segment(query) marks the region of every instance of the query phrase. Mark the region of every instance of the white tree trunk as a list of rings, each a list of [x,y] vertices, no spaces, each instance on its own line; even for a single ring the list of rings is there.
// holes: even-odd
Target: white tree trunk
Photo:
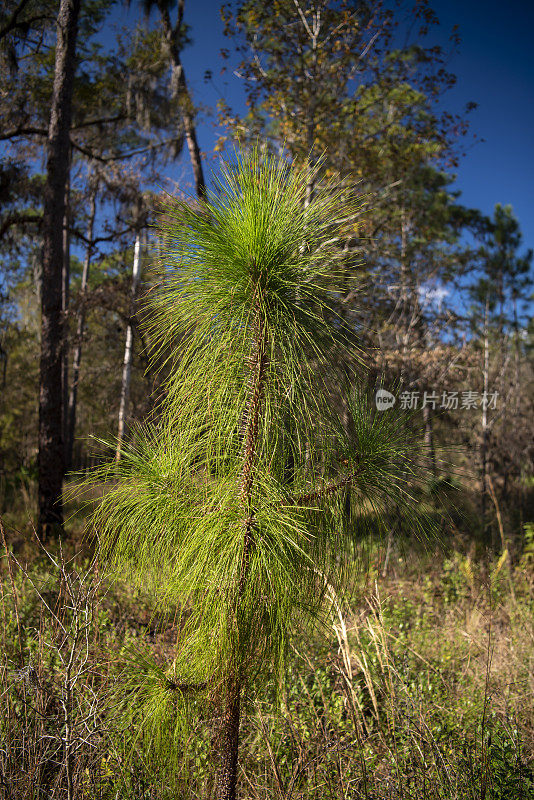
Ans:
[[[127,329],[122,378],[119,413],[117,442],[116,461],[119,461],[121,456],[121,448],[124,436],[125,426],[131,379],[131,370],[133,346],[133,331],[131,322],[129,320]],[[137,290],[139,284],[141,273],[141,259],[140,255],[141,245],[141,237],[139,232],[136,237],[134,252],[133,272],[132,281],[130,314],[133,313],[133,308]]]

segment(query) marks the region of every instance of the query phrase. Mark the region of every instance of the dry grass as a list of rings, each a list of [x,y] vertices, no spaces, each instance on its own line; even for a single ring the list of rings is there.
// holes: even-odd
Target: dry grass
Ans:
[[[520,800],[534,796],[534,570],[530,560],[514,568],[511,586],[503,558],[484,566],[457,552],[447,559],[410,552],[403,556],[392,552],[388,576],[383,579],[381,559],[375,560],[355,593],[359,600],[348,606],[331,594],[331,628],[311,641],[296,641],[282,700],[275,714],[269,695],[249,705],[242,738],[241,797],[252,800],[373,799]],[[28,544],[2,560],[2,623],[0,797],[7,800],[83,798],[149,799],[208,798],[210,763],[206,737],[200,736],[196,771],[172,781],[164,766],[125,730],[109,705],[109,692],[123,666],[125,650],[141,641],[163,662],[172,659],[173,626],[157,631],[150,626],[150,598],[135,594],[125,585],[106,586],[99,576],[65,554],[30,558]],[[133,759],[125,758],[133,746]]]

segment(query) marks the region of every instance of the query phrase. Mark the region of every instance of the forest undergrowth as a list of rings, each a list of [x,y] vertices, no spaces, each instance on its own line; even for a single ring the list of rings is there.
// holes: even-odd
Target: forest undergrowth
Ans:
[[[443,546],[391,542],[386,564],[387,542],[362,546],[361,567],[349,600],[329,595],[331,624],[310,638],[295,636],[282,698],[275,707],[270,697],[249,699],[247,718],[242,731],[241,798],[304,800],[315,798],[364,799],[459,798],[517,800],[534,796],[534,554],[528,525],[511,565],[506,554],[486,560],[461,539]],[[1,549],[2,626],[0,796],[9,800],[51,798],[158,800],[213,797],[210,757],[217,722],[206,714],[193,732],[195,757],[184,765],[171,746],[174,738],[172,660],[178,630],[171,615],[155,624],[152,598],[123,581],[110,582],[91,561],[83,546],[51,544],[45,550],[30,534],[24,537],[9,528]],[[124,710],[128,687],[124,674],[138,670],[151,671],[150,680],[159,685],[169,727],[169,756],[151,740],[150,725],[140,730]]]

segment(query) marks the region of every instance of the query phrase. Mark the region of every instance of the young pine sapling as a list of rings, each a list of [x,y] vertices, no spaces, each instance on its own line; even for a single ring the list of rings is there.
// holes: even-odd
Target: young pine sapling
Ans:
[[[409,502],[405,487],[414,466],[407,430],[393,413],[376,414],[360,400],[351,401],[350,436],[336,418],[332,389],[348,344],[340,319],[335,315],[336,267],[343,255],[339,243],[344,225],[353,236],[357,205],[348,206],[333,182],[317,183],[312,200],[305,203],[309,172],[255,151],[224,167],[217,192],[198,208],[170,199],[159,229],[166,251],[160,284],[149,294],[147,325],[159,359],[166,353],[171,367],[157,423],[139,428],[130,444],[123,445],[122,459],[99,472],[108,487],[94,519],[102,556],[157,592],[159,607],[180,609],[175,657],[170,671],[144,666],[124,695],[139,705],[133,717],[150,732],[149,738],[183,762],[195,714],[218,722],[214,762],[216,798],[226,800],[236,797],[240,722],[248,702],[268,684],[280,686],[291,631],[321,617],[326,592],[342,588],[354,557],[354,540],[366,520],[379,521],[387,510]]]

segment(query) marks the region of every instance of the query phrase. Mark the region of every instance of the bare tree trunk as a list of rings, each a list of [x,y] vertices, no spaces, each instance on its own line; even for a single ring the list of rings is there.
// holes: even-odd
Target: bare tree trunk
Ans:
[[[513,303],[513,319],[514,341],[514,360],[515,404],[515,413],[517,418],[519,416],[520,404],[520,365],[521,349],[519,333],[519,324],[517,304],[517,298],[514,298]]]
[[[315,174],[313,168],[315,164],[314,151],[316,128],[316,118],[317,102],[316,91],[318,86],[317,67],[317,52],[318,38],[321,27],[320,15],[316,15],[312,28],[305,24],[306,31],[310,39],[312,52],[311,67],[311,79],[309,87],[311,90],[310,100],[307,111],[306,137],[307,145],[308,173],[308,178],[304,203],[304,207],[308,208],[313,199],[315,187]]]
[[[206,188],[201,159],[200,150],[198,144],[193,114],[191,110],[192,105],[190,97],[186,87],[185,75],[181,64],[176,68],[180,70],[179,80],[181,92],[184,96],[184,107],[183,111],[184,123],[187,144],[194,175],[195,187],[196,193],[199,199],[204,200],[206,197]]]
[[[239,740],[240,714],[240,696],[241,690],[240,686],[234,686],[230,685],[223,715],[220,746],[220,763],[217,781],[217,791],[216,796],[217,800],[235,800],[237,787],[238,750]]]
[[[206,186],[204,177],[201,157],[196,132],[193,106],[187,86],[184,69],[181,62],[180,53],[177,43],[183,20],[185,0],[178,0],[178,16],[176,26],[172,26],[167,3],[163,0],[156,0],[161,15],[164,33],[172,66],[172,93],[174,98],[179,97],[182,101],[182,112],[185,135],[193,172],[197,197],[203,201],[206,197]]]
[[[131,378],[131,370],[133,346],[133,330],[131,322],[129,320],[127,328],[120,401],[117,442],[116,461],[120,461],[122,442],[123,442],[130,388]],[[133,315],[134,304],[141,273],[141,234],[138,233],[135,242],[131,295],[130,314]]]
[[[39,516],[38,529],[45,538],[63,524],[62,487],[64,472],[64,459],[62,429],[62,281],[63,259],[63,222],[65,214],[65,197],[69,168],[69,131],[71,122],[73,81],[75,69],[75,54],[80,0],[61,0],[58,14],[54,80],[47,146],[47,173],[43,202],[43,243],[41,305],[41,331],[38,468],[39,472]]]
[[[245,514],[242,559],[236,601],[239,606],[243,596],[248,575],[250,557],[254,542],[254,510],[252,506],[252,495],[261,409],[268,361],[266,328],[262,316],[261,309],[258,303],[253,340],[253,357],[244,430],[244,448],[240,492]],[[221,731],[216,790],[217,800],[236,800],[241,697],[243,687],[238,664],[233,663],[229,666],[231,671],[227,683]],[[236,608],[235,619],[239,618]]]
[[[77,396],[82,350],[82,341],[85,324],[85,298],[93,249],[93,236],[96,211],[96,196],[98,187],[95,183],[90,195],[90,206],[87,235],[87,248],[82,272],[81,285],[81,303],[78,315],[76,334],[76,343],[73,357],[72,374],[72,381],[68,401],[67,439],[65,451],[66,455],[66,471],[72,467],[72,458],[75,433],[77,402]]]
[[[490,547],[492,544],[491,530],[487,524],[487,466],[488,444],[488,419],[487,402],[482,402],[482,431],[481,454],[481,510],[484,542]],[[489,387],[489,333],[488,328],[489,306],[489,297],[486,297],[484,320],[484,354],[483,377],[483,386],[484,396],[487,400]]]
[[[62,419],[65,465],[65,473],[69,467],[67,455],[68,437],[68,404],[69,382],[68,377],[69,373],[68,358],[68,313],[70,289],[70,192],[70,175],[71,153],[69,147],[69,170],[65,195],[65,212],[63,224],[63,258],[62,281],[62,337],[63,341],[62,364]]]
[[[401,384],[405,382],[407,378],[407,368],[408,348],[410,333],[408,307],[408,271],[406,261],[407,239],[408,226],[406,218],[404,203],[401,210],[401,273],[400,277],[401,291],[401,312],[399,320],[399,325],[401,332],[401,367],[400,378]]]

